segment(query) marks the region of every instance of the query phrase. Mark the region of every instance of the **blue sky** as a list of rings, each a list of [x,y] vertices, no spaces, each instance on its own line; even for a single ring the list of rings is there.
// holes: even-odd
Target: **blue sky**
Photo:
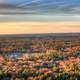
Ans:
[[[80,0],[1,0],[0,2],[3,1],[1,2],[8,4],[6,3],[10,4],[8,5],[10,9],[10,5],[12,5],[16,8],[17,7],[21,8],[25,8],[25,10],[37,10],[44,11],[41,13],[46,13],[46,11],[52,13],[50,12],[55,13],[56,12],[57,13],[58,12],[67,14],[66,13],[68,14],[73,13],[77,13],[75,12],[79,13],[80,11],[79,7],[80,9]]]
[[[26,21],[31,20],[38,20],[36,19],[41,20],[71,20],[75,19],[76,20],[80,20],[78,16],[80,16],[80,0],[0,0],[0,15],[4,15],[2,16],[0,16],[0,21],[3,20],[3,21],[7,19],[6,18],[13,20],[20,20],[22,17],[22,20],[28,20]]]
[[[80,0],[46,0],[47,2],[52,1],[54,4],[55,2],[66,2],[66,3],[70,3],[71,4],[71,3],[76,3],[76,4],[79,4]],[[14,3],[23,2],[23,1],[27,1],[27,2],[30,1],[30,0],[7,0],[7,2],[15,4]],[[44,2],[45,0],[42,0]],[[31,0],[32,1],[32,0]]]
[[[33,1],[41,3],[41,1],[43,5],[43,3],[48,4],[49,2],[53,3],[54,6],[54,3],[62,4],[63,3],[65,5],[72,5],[72,4],[76,5],[76,6],[80,4],[80,0],[4,0],[7,2],[13,4],[20,3],[26,1],[26,3],[29,2]]]

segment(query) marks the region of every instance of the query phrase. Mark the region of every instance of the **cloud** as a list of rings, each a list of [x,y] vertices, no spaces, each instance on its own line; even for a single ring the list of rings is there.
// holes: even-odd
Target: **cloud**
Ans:
[[[0,4],[4,3],[8,0],[0,0]]]
[[[26,3],[23,3],[20,5],[17,6],[26,6],[24,5],[28,6],[27,5],[35,3],[40,1],[42,0],[32,0]]]
[[[80,8],[79,10],[80,6],[80,3],[78,1],[80,0],[72,0],[68,1],[64,0],[22,0],[20,1],[16,0],[16,3],[15,0],[11,0],[11,3],[9,2],[10,0],[0,0],[0,14],[17,14],[15,13],[20,14],[28,14],[30,11],[30,14],[35,14],[33,13],[38,14],[54,14],[52,15],[57,14],[71,14],[69,15],[74,14],[80,14]]]

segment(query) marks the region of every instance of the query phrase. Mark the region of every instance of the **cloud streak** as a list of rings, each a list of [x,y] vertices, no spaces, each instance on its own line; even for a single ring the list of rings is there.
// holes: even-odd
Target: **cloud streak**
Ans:
[[[41,1],[42,0],[29,0],[31,1],[18,5],[19,7],[23,7],[28,5],[31,4]]]
[[[79,12],[76,14],[80,14],[79,10],[80,4],[79,5],[80,1],[78,0],[69,0],[71,1],[67,0],[68,1],[64,0],[24,0],[26,1],[21,0],[23,1],[20,3],[17,2],[17,5],[15,2],[15,5],[11,4],[1,4],[7,1],[9,0],[0,0],[0,4],[1,2],[0,7],[1,8],[5,10],[6,8],[9,14],[10,9],[12,11],[13,10],[14,12],[14,9],[19,9],[18,11],[20,12],[19,10],[23,11],[22,9],[26,9],[24,10],[26,11],[30,10],[28,11],[33,10],[38,10],[35,12],[40,11],[42,13],[48,13],[46,12],[51,13],[64,13],[71,14],[69,13],[74,14],[75,14],[77,10]]]

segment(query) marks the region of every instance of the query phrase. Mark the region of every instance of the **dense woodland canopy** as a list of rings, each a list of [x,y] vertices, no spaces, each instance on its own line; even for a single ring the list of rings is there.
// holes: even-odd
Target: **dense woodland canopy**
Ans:
[[[17,38],[19,39],[15,38],[14,39],[10,38],[11,39],[0,39],[0,71],[0,80],[79,80],[80,78],[80,41],[78,40],[56,40],[52,38]],[[16,55],[18,56],[15,56]]]

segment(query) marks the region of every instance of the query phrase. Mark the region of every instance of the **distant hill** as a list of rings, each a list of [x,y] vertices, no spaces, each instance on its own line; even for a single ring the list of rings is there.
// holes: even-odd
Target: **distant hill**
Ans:
[[[80,33],[46,33],[48,34],[44,33],[46,34],[16,34],[4,35],[0,35],[0,38],[47,38],[60,39],[72,39],[70,40],[75,39],[80,39]]]

